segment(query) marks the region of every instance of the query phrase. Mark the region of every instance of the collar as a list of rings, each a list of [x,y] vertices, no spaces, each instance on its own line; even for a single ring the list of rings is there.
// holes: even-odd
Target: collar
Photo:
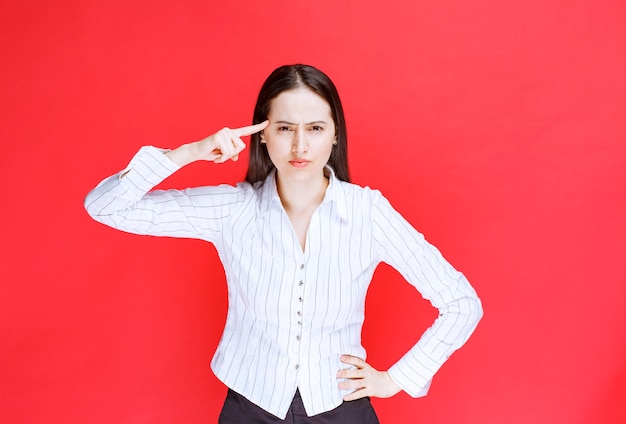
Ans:
[[[344,182],[336,178],[333,168],[327,165],[324,170],[325,175],[329,178],[329,184],[326,190],[324,198],[319,206],[329,203],[334,203],[333,213],[335,213],[344,220],[348,220],[348,211],[344,189]],[[276,178],[276,169],[273,169],[268,176],[261,187],[257,188],[260,190],[260,208],[259,212],[263,215],[267,214],[274,205],[283,208],[277,191]]]

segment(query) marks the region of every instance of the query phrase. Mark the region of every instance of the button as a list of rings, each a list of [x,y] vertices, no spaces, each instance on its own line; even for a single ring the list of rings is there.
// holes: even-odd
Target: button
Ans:
[[[297,315],[300,316],[302,316],[302,312],[301,311],[297,311]]]
[[[299,321],[296,323],[300,326],[302,326],[302,322],[300,321]]]
[[[295,367],[296,370],[299,369],[299,364],[296,364]]]
[[[298,284],[299,286],[303,286],[304,282],[303,284],[303,281],[299,281]]]
[[[296,340],[299,341],[301,340],[301,336],[299,334],[297,337],[296,335]]]
[[[305,267],[305,265],[303,264],[302,265],[301,263],[300,268],[302,271]]]
[[[303,298],[301,297],[298,298],[299,302],[303,302]]]

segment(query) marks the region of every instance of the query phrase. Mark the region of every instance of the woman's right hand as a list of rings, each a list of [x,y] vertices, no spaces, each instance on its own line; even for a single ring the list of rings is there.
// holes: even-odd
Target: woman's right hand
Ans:
[[[215,163],[222,163],[231,160],[236,161],[239,154],[246,146],[240,137],[251,135],[263,130],[268,126],[269,122],[267,120],[261,123],[249,126],[233,129],[225,128],[199,141],[181,146],[176,149],[166,153],[171,160],[181,166],[183,166],[194,161],[201,160],[211,161]]]

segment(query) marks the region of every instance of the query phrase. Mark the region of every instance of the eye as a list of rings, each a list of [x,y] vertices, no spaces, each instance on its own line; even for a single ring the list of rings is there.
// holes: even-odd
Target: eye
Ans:
[[[324,128],[318,125],[314,125],[316,126],[312,126],[310,129],[315,132],[319,132],[324,130]]]
[[[286,126],[281,126],[276,129],[280,132],[283,132],[290,131],[290,128]]]

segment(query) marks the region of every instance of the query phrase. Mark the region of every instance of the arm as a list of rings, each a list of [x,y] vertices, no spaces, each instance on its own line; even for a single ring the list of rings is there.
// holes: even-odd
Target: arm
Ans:
[[[424,396],[427,392],[433,377],[450,355],[464,344],[476,327],[482,315],[482,305],[474,290],[464,276],[450,265],[436,248],[428,243],[389,203],[380,193],[376,192],[372,213],[373,234],[378,258],[394,267],[439,311],[439,315],[433,324],[410,350],[387,371],[378,371],[360,359],[346,356],[342,361],[357,368],[339,371],[338,377],[349,378],[341,387],[358,389],[344,399],[351,400],[366,396],[390,397],[402,389],[413,397]]]
[[[411,396],[418,397],[426,394],[434,375],[448,358],[468,340],[482,316],[482,305],[475,291],[463,275],[452,267],[435,247],[428,243],[399,213],[394,210],[386,199],[380,195],[374,205],[374,232],[382,260],[388,263],[396,269],[439,311],[439,315],[431,327],[427,329],[415,345],[397,362],[388,371],[393,380]]]
[[[106,225],[125,231],[134,233],[183,237],[197,237],[200,233],[211,239],[211,234],[218,232],[220,219],[229,214],[228,206],[237,203],[238,192],[231,187],[202,187],[184,190],[150,191],[155,186],[182,166],[197,160],[211,160],[217,163],[221,163],[229,159],[236,160],[238,154],[245,146],[239,137],[251,134],[264,128],[268,123],[263,123],[234,130],[224,129],[200,141],[183,145],[164,154],[161,150],[151,147],[143,147],[135,156],[123,171],[104,180],[88,194],[85,200],[85,207],[92,218]]]

